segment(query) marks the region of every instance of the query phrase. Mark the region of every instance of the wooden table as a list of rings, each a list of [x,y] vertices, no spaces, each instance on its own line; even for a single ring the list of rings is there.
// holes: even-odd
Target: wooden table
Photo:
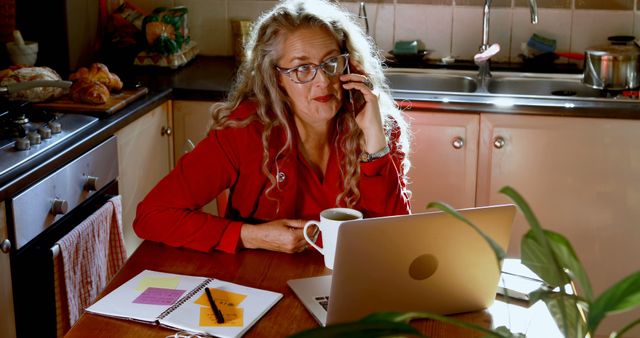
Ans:
[[[289,279],[329,274],[331,270],[325,269],[322,256],[317,252],[309,250],[299,254],[287,254],[258,250],[244,250],[234,255],[217,252],[211,253],[202,253],[186,249],[173,248],[162,244],[145,241],[134,253],[104,291],[101,296],[113,290],[133,277],[143,270],[147,269],[189,275],[210,277],[258,288],[280,292],[285,296],[246,333],[245,337],[285,337],[309,328],[317,327],[317,323],[286,284]],[[508,304],[497,300],[488,310],[458,315],[454,317],[488,327],[495,327],[506,325],[516,332],[526,332],[533,337],[543,336],[548,337],[560,335],[545,307],[536,305],[530,308],[521,305]],[[84,313],[65,337],[164,337],[175,332],[159,326],[131,321]],[[483,336],[467,330],[430,320],[422,320],[411,323],[429,336],[438,337]]]

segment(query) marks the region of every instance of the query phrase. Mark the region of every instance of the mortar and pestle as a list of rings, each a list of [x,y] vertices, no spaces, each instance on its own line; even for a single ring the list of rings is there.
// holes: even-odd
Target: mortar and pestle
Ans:
[[[21,34],[19,30],[13,30],[14,42],[7,42],[6,45],[11,62],[16,65],[21,65],[32,66],[36,63],[38,48],[38,43],[30,41],[24,41]]]

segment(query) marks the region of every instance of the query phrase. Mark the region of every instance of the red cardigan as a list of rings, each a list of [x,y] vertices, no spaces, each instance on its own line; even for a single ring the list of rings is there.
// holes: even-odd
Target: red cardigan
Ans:
[[[206,252],[214,248],[227,252],[235,252],[238,247],[241,224],[246,223],[258,224],[277,219],[318,219],[320,211],[336,206],[335,201],[342,188],[337,148],[332,148],[324,180],[319,179],[298,150],[297,139],[293,141],[293,155],[278,159],[278,169],[282,179],[278,188],[272,189],[266,197],[265,190],[271,185],[262,171],[262,125],[255,121],[242,128],[229,127],[221,130],[214,130],[191,151],[181,158],[174,169],[156,185],[138,206],[133,226],[137,235],[142,238],[165,243],[172,246],[189,248]],[[400,160],[404,155],[392,146],[392,153],[381,158],[367,163],[361,163],[361,175],[359,185],[361,196],[354,208],[362,211],[365,217],[405,214],[410,212],[409,202],[402,190],[405,184],[402,178]],[[199,210],[227,188],[231,189],[225,218],[215,216]],[[273,158],[285,141],[283,130],[273,128],[269,151]],[[255,113],[255,104],[243,103],[230,115],[231,119],[241,120]],[[276,169],[274,165],[270,172],[276,176]]]

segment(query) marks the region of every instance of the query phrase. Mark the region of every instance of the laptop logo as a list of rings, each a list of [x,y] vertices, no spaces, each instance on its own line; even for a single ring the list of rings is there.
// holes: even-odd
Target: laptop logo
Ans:
[[[423,280],[428,278],[433,275],[436,271],[438,267],[438,260],[434,255],[430,254],[424,254],[415,258],[411,263],[409,267],[409,276],[415,280]]]

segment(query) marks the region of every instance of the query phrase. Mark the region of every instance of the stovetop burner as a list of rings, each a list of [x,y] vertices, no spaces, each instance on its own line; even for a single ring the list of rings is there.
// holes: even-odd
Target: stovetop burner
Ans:
[[[35,111],[31,112],[23,112],[9,113],[0,119],[0,147],[3,142],[11,142],[18,139],[27,137],[34,144],[40,144],[41,140],[50,138],[51,134],[55,134],[61,132],[61,124],[58,120],[62,114],[58,113],[51,113],[43,111]],[[25,149],[16,149],[19,150],[27,150],[29,147]],[[39,136],[40,140],[36,137]]]
[[[43,152],[77,133],[99,120],[95,117],[78,114],[66,114],[34,109],[27,103],[8,103],[0,107],[0,177],[10,170],[32,159]]]

